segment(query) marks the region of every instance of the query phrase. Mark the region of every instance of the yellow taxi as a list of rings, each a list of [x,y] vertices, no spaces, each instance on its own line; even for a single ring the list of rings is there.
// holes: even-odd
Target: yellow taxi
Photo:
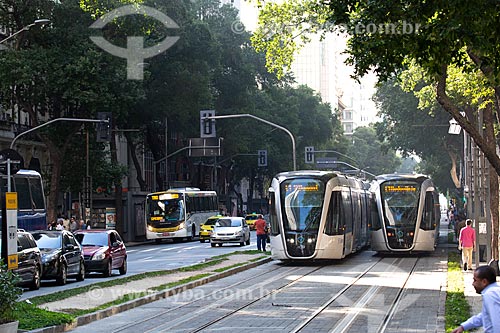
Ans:
[[[210,240],[210,236],[214,227],[216,222],[221,218],[224,217],[221,215],[215,215],[217,216],[212,216],[207,219],[200,227],[200,231],[199,236],[200,242],[204,243],[206,240]]]
[[[259,218],[259,214],[255,213],[250,213],[252,214],[247,214],[245,217],[245,222],[247,223],[251,230],[253,230],[255,229],[254,225],[255,221]]]

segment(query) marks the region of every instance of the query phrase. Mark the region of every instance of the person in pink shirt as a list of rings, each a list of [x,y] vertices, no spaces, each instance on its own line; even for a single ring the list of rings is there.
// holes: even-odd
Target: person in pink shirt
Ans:
[[[467,271],[467,269],[472,269],[472,253],[475,248],[475,243],[476,239],[475,235],[475,231],[472,227],[472,220],[468,219],[466,221],[466,226],[460,230],[459,239],[459,246],[462,250],[462,261],[464,266],[464,270]]]

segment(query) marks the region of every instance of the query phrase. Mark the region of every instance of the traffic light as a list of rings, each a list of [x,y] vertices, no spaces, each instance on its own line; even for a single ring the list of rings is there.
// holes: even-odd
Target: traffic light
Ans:
[[[215,110],[203,110],[201,111],[200,112],[200,138],[212,138],[216,137],[215,119],[207,119],[207,117],[211,117],[215,116]]]
[[[258,150],[258,167],[266,167],[267,165],[267,150]]]
[[[106,120],[109,122],[99,122],[97,125],[97,136],[96,141],[99,142],[110,142],[111,140],[111,132],[112,126],[111,119],[112,121],[111,113],[109,112],[98,112],[97,116],[99,120]]]

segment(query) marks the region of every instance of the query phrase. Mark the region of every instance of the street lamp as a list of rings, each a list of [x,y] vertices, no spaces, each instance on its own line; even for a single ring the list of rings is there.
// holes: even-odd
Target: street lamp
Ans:
[[[32,23],[24,27],[18,31],[0,41],[0,44],[2,44],[7,41],[14,37],[20,33],[28,30],[33,26],[38,25],[42,26],[50,22],[50,20],[48,19],[37,19]],[[2,48],[5,48],[3,45]]]

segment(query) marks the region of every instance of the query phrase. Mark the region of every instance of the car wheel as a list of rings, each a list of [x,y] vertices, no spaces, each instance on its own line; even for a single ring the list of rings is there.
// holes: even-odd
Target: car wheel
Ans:
[[[211,247],[215,247],[217,245],[215,243],[211,243]]]
[[[246,245],[250,245],[250,236],[249,236],[246,242]]]
[[[200,243],[205,243],[205,240],[201,239],[200,238]]]
[[[240,246],[244,246],[245,244],[245,242],[240,242]]]
[[[119,269],[120,276],[121,275],[125,275],[127,271],[127,258],[124,258],[122,265]]]
[[[110,258],[108,261],[108,262],[107,266],[104,272],[103,273],[105,277],[108,277],[112,275],[112,262]]]
[[[84,281],[85,277],[85,265],[83,261],[81,261],[80,264],[80,268],[79,273],[76,278],[77,281]]]
[[[41,282],[40,271],[40,267],[36,265],[32,281],[29,287],[30,290],[37,290],[40,288]]]
[[[58,278],[57,279],[57,283],[60,285],[65,285],[67,282],[67,268],[65,264],[63,262],[61,265],[60,274]]]

